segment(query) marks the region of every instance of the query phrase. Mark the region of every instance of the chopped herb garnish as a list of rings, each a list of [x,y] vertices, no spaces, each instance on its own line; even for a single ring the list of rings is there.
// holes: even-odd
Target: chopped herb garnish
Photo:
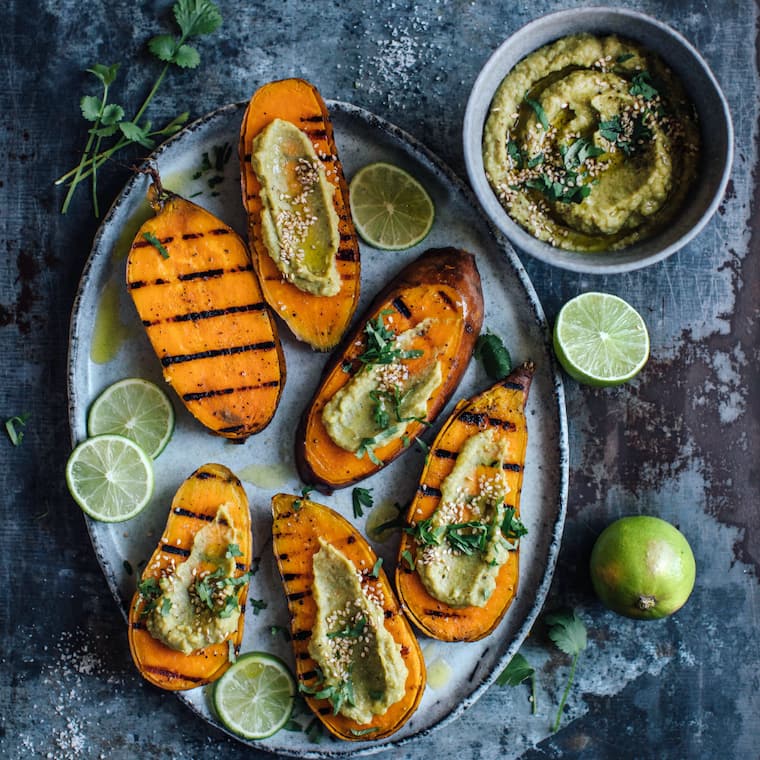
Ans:
[[[513,657],[504,670],[496,679],[496,684],[500,686],[510,686],[515,687],[529,679],[531,684],[531,695],[530,700],[532,705],[531,710],[534,715],[537,711],[535,668],[531,667],[528,661],[522,654],[518,652]]]
[[[244,556],[242,552],[237,544],[232,543],[228,545],[225,555],[227,559]]]
[[[531,158],[527,163],[527,167],[530,169],[534,168],[544,162],[545,158],[543,153],[539,153]]]
[[[168,597],[164,597],[161,605],[160,614],[164,617],[168,615],[171,609],[172,605],[172,600]]]
[[[544,110],[540,103],[526,96],[524,99],[525,103],[531,107],[544,130],[549,130],[550,126],[550,123]]]
[[[208,187],[212,189],[224,181],[224,176],[220,175],[214,175],[207,180]]]
[[[351,676],[351,670],[349,666],[349,673],[347,678],[341,683],[332,685],[325,685],[324,680],[320,679],[314,687],[309,687],[302,683],[299,683],[299,691],[319,699],[326,699],[330,701],[333,707],[333,714],[337,715],[344,703],[352,706],[355,705],[355,699],[353,683]]]
[[[383,558],[378,558],[374,564],[371,573],[370,571],[370,576],[376,579],[379,577],[379,573],[383,563]]]
[[[341,365],[341,370],[345,373],[350,373],[352,369],[352,363],[349,361],[344,361]]]
[[[383,464],[382,460],[374,453],[374,448],[377,444],[377,440],[374,438],[363,438],[356,452],[356,457],[360,459],[366,454],[372,463],[378,466],[382,466]]]
[[[375,732],[379,730],[378,727],[371,727],[364,729],[351,729],[351,734],[358,737],[367,735]]]
[[[500,337],[488,332],[480,335],[476,343],[474,353],[475,357],[481,361],[488,377],[494,380],[502,379],[508,375],[512,368],[512,361],[509,353]]]
[[[629,93],[634,96],[639,96],[648,101],[654,99],[659,95],[659,91],[653,84],[650,73],[645,70],[639,72],[632,77],[632,83],[629,89]]]
[[[370,489],[359,487],[355,487],[352,492],[352,498],[353,514],[355,518],[359,518],[363,516],[363,508],[372,508],[373,504],[373,497]]]
[[[395,345],[396,335],[384,325],[383,316],[393,312],[389,310],[382,310],[375,320],[369,319],[364,329],[366,336],[366,348],[358,358],[363,364],[389,364],[402,359],[417,358],[424,353],[420,350],[412,350],[404,351]]]
[[[527,534],[528,530],[525,526],[515,514],[515,510],[512,506],[505,509],[505,516],[502,522],[501,530],[505,538],[509,541],[514,541]]]
[[[282,635],[287,642],[291,639],[289,630],[285,627],[280,625],[271,625],[270,628],[270,634],[273,636]]]
[[[367,621],[365,617],[361,616],[352,627],[347,623],[343,628],[326,634],[328,639],[337,638],[358,638],[365,629]]]
[[[587,160],[602,155],[605,151],[585,138],[579,138],[572,143],[563,153],[563,159],[565,167],[568,171],[572,171],[583,166]]]
[[[414,558],[409,550],[404,550],[401,554],[402,559],[404,559],[411,570],[415,570],[415,562]]]
[[[619,55],[616,59],[616,63],[621,64],[635,57],[634,53],[626,53]]]
[[[428,443],[418,436],[415,440],[415,442],[419,447],[422,452],[426,455],[430,452],[430,447]]]
[[[300,509],[302,503],[302,499],[306,499],[316,488],[312,486],[306,486],[301,489],[300,496],[302,497],[293,501],[293,508],[296,510]]]
[[[507,145],[507,153],[514,166],[512,167],[519,170],[523,168],[525,163],[525,159],[519,144],[512,140],[508,140]]]
[[[218,617],[225,619],[229,617],[240,609],[238,600],[235,595],[228,595],[225,600],[224,605],[218,613]]]
[[[150,232],[144,232],[143,237],[146,241],[156,248],[157,250],[164,259],[168,259],[170,255],[168,251],[158,238]]]
[[[25,414],[13,416],[5,421],[5,429],[13,445],[18,446],[22,441],[24,436],[24,432],[16,429],[16,426],[25,426],[30,416],[28,413]]]
[[[250,605],[253,610],[253,615],[258,615],[260,611],[267,608],[268,604],[265,600],[254,599],[252,597],[249,601]]]
[[[141,616],[145,616],[151,612],[156,608],[158,599],[161,595],[161,589],[157,579],[153,578],[148,578],[139,582],[137,586],[138,592],[144,603],[141,609]]]
[[[627,156],[631,156],[639,149],[642,144],[647,143],[652,139],[652,133],[645,121],[646,114],[639,114],[626,119],[625,125],[619,115],[615,115],[611,119],[599,122],[599,133],[601,137],[620,149]]]
[[[478,521],[468,521],[463,523],[450,524],[446,526],[446,539],[453,549],[469,556],[476,553],[484,553],[487,547],[489,534],[489,525]]]

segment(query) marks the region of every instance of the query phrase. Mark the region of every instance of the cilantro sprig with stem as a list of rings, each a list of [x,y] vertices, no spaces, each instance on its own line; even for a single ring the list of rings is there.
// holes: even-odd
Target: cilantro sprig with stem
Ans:
[[[531,690],[531,712],[535,715],[537,711],[537,699],[535,670],[530,664],[525,656],[518,652],[513,657],[505,668],[496,680],[497,685],[515,687],[527,680],[530,680]]]
[[[349,666],[348,677],[340,683],[334,684],[325,684],[324,676],[318,668],[318,679],[316,684],[312,687],[300,682],[298,687],[300,692],[312,696],[316,699],[328,699],[332,704],[334,716],[338,714],[343,704],[347,704],[351,706],[355,705],[355,697],[353,681],[351,675],[351,669]]]
[[[372,508],[374,502],[371,488],[355,487],[352,491],[352,500],[353,514],[355,518],[359,518],[363,516],[364,512],[363,513],[364,508]]]
[[[198,67],[201,57],[197,49],[188,43],[188,39],[214,33],[223,21],[217,5],[210,0],[177,0],[172,9],[180,34],[160,34],[149,39],[148,48],[164,65],[144,100],[132,118],[126,120],[124,107],[109,101],[110,89],[116,78],[121,64],[95,64],[87,69],[102,85],[101,96],[85,95],[80,101],[82,116],[90,125],[84,151],[77,166],[57,179],[55,185],[67,184],[68,190],[60,211],[64,214],[68,211],[76,189],[83,180],[91,178],[94,214],[99,217],[97,193],[97,173],[99,168],[115,154],[128,146],[136,144],[148,149],[154,148],[156,138],[169,136],[176,133],[188,119],[189,113],[181,113],[162,128],[153,129],[151,121],[143,118],[172,65],[182,69]],[[104,149],[102,143],[106,138],[115,141]]]
[[[549,637],[560,650],[572,658],[571,668],[565,688],[560,701],[557,714],[552,729],[555,733],[559,729],[563,710],[573,682],[580,653],[587,647],[587,631],[585,625],[574,610],[567,612],[558,612],[547,615],[545,619],[549,627],[548,633]]]

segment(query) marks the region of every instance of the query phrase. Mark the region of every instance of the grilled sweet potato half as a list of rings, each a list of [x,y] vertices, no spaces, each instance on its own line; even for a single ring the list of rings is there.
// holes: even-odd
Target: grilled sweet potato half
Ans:
[[[185,690],[209,683],[220,677],[229,666],[231,645],[238,652],[243,637],[244,615],[252,548],[251,525],[247,496],[239,480],[229,469],[219,464],[205,464],[193,473],[179,488],[172,502],[167,522],[159,543],[143,572],[129,609],[129,644],[134,661],[141,675],[152,684],[167,690]],[[184,601],[201,607],[203,616],[201,627],[215,628],[213,620],[230,620],[229,631],[224,640],[187,652],[196,633],[191,622],[179,615]],[[154,619],[171,646],[152,634]],[[176,578],[178,586],[169,586],[170,593],[160,585]]]
[[[272,498],[274,552],[283,581],[291,618],[291,630],[299,687],[309,706],[333,735],[346,740],[374,740],[388,736],[402,727],[416,710],[425,688],[426,672],[421,650],[408,622],[401,612],[387,577],[370,546],[352,525],[335,511],[307,499],[278,493]],[[346,679],[330,683],[330,671],[321,669],[312,655],[324,651],[329,661],[337,651],[345,657]],[[388,701],[362,722],[349,716],[353,706],[384,699]],[[356,612],[345,604],[343,594],[349,594],[362,597],[363,611]],[[384,652],[384,661],[396,660],[395,680],[390,676],[391,666],[380,667],[380,652]],[[340,617],[345,605],[349,618]]]
[[[515,596],[518,582],[518,546],[524,528],[519,520],[519,505],[527,440],[525,408],[533,372],[533,364],[526,363],[482,393],[458,403],[433,443],[416,493],[407,513],[408,531],[402,535],[396,572],[396,586],[404,610],[412,622],[426,635],[443,641],[475,641],[489,634],[502,618]],[[432,574],[450,573],[451,582],[456,582],[456,561],[486,565],[491,555],[485,555],[493,534],[510,544],[501,547],[503,564],[499,565],[490,595],[485,603],[464,605],[441,601],[432,595],[420,575],[426,562]],[[449,492],[446,481],[464,456],[470,469],[456,485],[457,498],[448,506],[455,518],[447,523],[436,522],[434,516],[445,508],[442,491]],[[478,516],[472,514],[472,502],[488,487],[499,501],[499,519],[488,524],[484,508]],[[480,456],[465,447],[479,434],[488,444],[488,456]]]
[[[296,460],[301,479],[326,493],[351,485],[372,474],[401,454],[439,413],[454,392],[468,365],[483,319],[483,300],[480,279],[474,256],[457,248],[431,249],[407,266],[380,292],[341,348],[327,365],[320,384],[302,416],[296,438]]]
[[[327,351],[337,345],[347,328],[358,303],[360,290],[360,259],[358,242],[348,205],[348,191],[333,134],[333,128],[326,106],[317,89],[311,84],[301,79],[286,79],[265,84],[252,96],[242,122],[239,146],[243,202],[248,216],[248,232],[254,265],[260,279],[265,299],[286,323],[296,337],[319,351]],[[333,253],[337,293],[322,295],[306,291],[285,277],[270,254],[261,220],[270,206],[254,168],[256,139],[276,120],[286,121],[306,136],[313,146],[314,156],[295,158],[285,165],[283,174],[292,173],[291,184],[297,181],[299,172],[310,169],[323,171],[328,189],[332,191],[332,206],[337,219],[337,250]],[[307,171],[308,176],[315,177],[314,173]]]
[[[265,427],[275,413],[285,380],[285,361],[272,314],[264,300],[244,242],[231,228],[201,207],[161,188],[156,174],[148,195],[156,216],[143,224],[132,245],[127,262],[127,287],[163,369],[164,376],[193,415],[215,434],[241,441]]]

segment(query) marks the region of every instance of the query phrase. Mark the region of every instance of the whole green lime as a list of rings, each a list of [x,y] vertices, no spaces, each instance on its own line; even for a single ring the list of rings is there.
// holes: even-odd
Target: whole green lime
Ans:
[[[693,553],[684,535],[667,521],[651,516],[628,516],[616,520],[599,535],[592,550],[590,564],[592,584],[598,596],[607,607],[624,616],[641,619],[658,619],[672,614],[682,607],[692,592],[695,583],[696,567]]]

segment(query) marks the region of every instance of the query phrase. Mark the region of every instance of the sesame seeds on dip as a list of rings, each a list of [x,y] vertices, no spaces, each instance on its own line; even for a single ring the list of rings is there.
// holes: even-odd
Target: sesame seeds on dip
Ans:
[[[538,239],[567,250],[598,252],[620,249],[653,235],[677,215],[697,175],[700,135],[695,112],[680,82],[659,58],[634,42],[614,36],[599,37],[583,34],[565,37],[543,47],[522,59],[502,81],[493,99],[484,131],[483,156],[487,177],[502,205],[513,219]]]

